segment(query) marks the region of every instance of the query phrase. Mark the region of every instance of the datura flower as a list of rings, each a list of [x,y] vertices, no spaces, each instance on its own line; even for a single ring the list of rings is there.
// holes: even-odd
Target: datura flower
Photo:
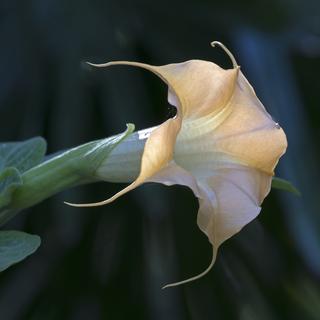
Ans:
[[[94,66],[106,67],[116,65],[128,65],[142,68],[154,73],[168,85],[168,102],[177,108],[176,116],[155,127],[137,132],[139,139],[145,140],[138,177],[131,184],[108,200],[91,204],[81,204],[75,206],[95,206],[109,203],[146,182],[158,182],[169,186],[175,184],[189,186],[199,201],[199,209],[197,219],[198,226],[207,236],[213,248],[213,256],[209,267],[199,275],[183,281],[165,286],[172,286],[192,281],[206,274],[214,264],[218,249],[222,243],[238,232],[258,215],[261,209],[261,203],[270,191],[272,178],[276,164],[285,151],[287,146],[285,133],[278,124],[273,120],[257,97],[253,89],[241,71],[230,51],[220,43],[214,41],[212,45],[218,44],[226,51],[233,63],[233,68],[226,70],[211,62],[199,60],[192,60],[181,63],[157,66],[135,62],[119,61]]]

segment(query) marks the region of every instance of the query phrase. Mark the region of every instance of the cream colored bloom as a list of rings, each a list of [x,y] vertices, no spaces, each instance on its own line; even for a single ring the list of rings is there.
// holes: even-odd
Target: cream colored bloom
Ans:
[[[146,182],[158,182],[167,185],[179,184],[190,187],[199,200],[198,226],[207,236],[213,247],[213,258],[211,264],[202,274],[179,283],[184,283],[198,278],[206,273],[214,263],[218,248],[226,240],[238,232],[258,215],[261,209],[260,205],[270,190],[272,178],[276,164],[287,148],[286,136],[281,128],[273,120],[255,94],[253,89],[236,64],[230,52],[224,47],[234,63],[234,68],[226,70],[211,62],[196,60],[162,66],[155,66],[134,62],[121,61],[108,63],[100,66],[108,66],[122,64],[140,67],[155,73],[168,85],[168,101],[177,108],[176,116],[147,131],[147,138],[142,156],[140,174],[134,182],[108,200],[93,204],[86,204],[89,206],[107,204],[129,191]]]

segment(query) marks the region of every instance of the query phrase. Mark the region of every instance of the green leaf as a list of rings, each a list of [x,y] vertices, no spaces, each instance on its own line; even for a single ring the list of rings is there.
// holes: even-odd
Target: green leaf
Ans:
[[[18,186],[22,185],[22,181],[21,176],[19,172],[16,168],[9,167],[0,172],[0,209],[5,207],[6,206],[10,203],[12,194],[16,189]]]
[[[0,208],[0,228],[3,225],[12,218],[18,213],[22,210],[17,209],[13,209],[6,207],[3,208]]]
[[[19,142],[9,142],[0,144],[0,172],[7,167],[14,167],[18,169],[22,173],[35,166],[41,162],[45,154],[46,150],[46,143],[44,139],[40,137],[36,137],[25,141]]]
[[[0,231],[0,272],[6,269],[12,265],[24,259],[31,254],[36,251],[39,246],[40,246],[41,240],[39,236],[26,233],[18,231]]]
[[[292,183],[284,179],[276,177],[273,177],[272,182],[272,188],[274,188],[290,192],[298,196],[301,196],[301,194],[299,190],[295,187],[294,187]]]

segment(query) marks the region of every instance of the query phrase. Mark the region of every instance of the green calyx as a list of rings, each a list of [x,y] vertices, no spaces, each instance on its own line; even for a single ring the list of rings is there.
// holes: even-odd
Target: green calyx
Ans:
[[[125,139],[133,132],[135,128],[133,124],[128,124],[125,132],[108,138],[95,141],[76,147],[52,157],[46,161],[42,162],[45,152],[45,141],[41,138],[34,138],[24,142],[8,143],[0,145],[0,225],[2,225],[22,209],[27,208],[38,203],[51,196],[68,188],[97,181],[96,172],[100,165],[105,160],[115,147]]]

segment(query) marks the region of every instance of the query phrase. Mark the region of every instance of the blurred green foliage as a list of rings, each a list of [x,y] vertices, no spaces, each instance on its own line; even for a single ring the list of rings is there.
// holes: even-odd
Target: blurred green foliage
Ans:
[[[0,231],[0,272],[4,271],[11,265],[20,261],[24,259],[35,251],[39,246],[41,242],[40,237],[35,235],[31,235],[23,232],[17,231]]]

